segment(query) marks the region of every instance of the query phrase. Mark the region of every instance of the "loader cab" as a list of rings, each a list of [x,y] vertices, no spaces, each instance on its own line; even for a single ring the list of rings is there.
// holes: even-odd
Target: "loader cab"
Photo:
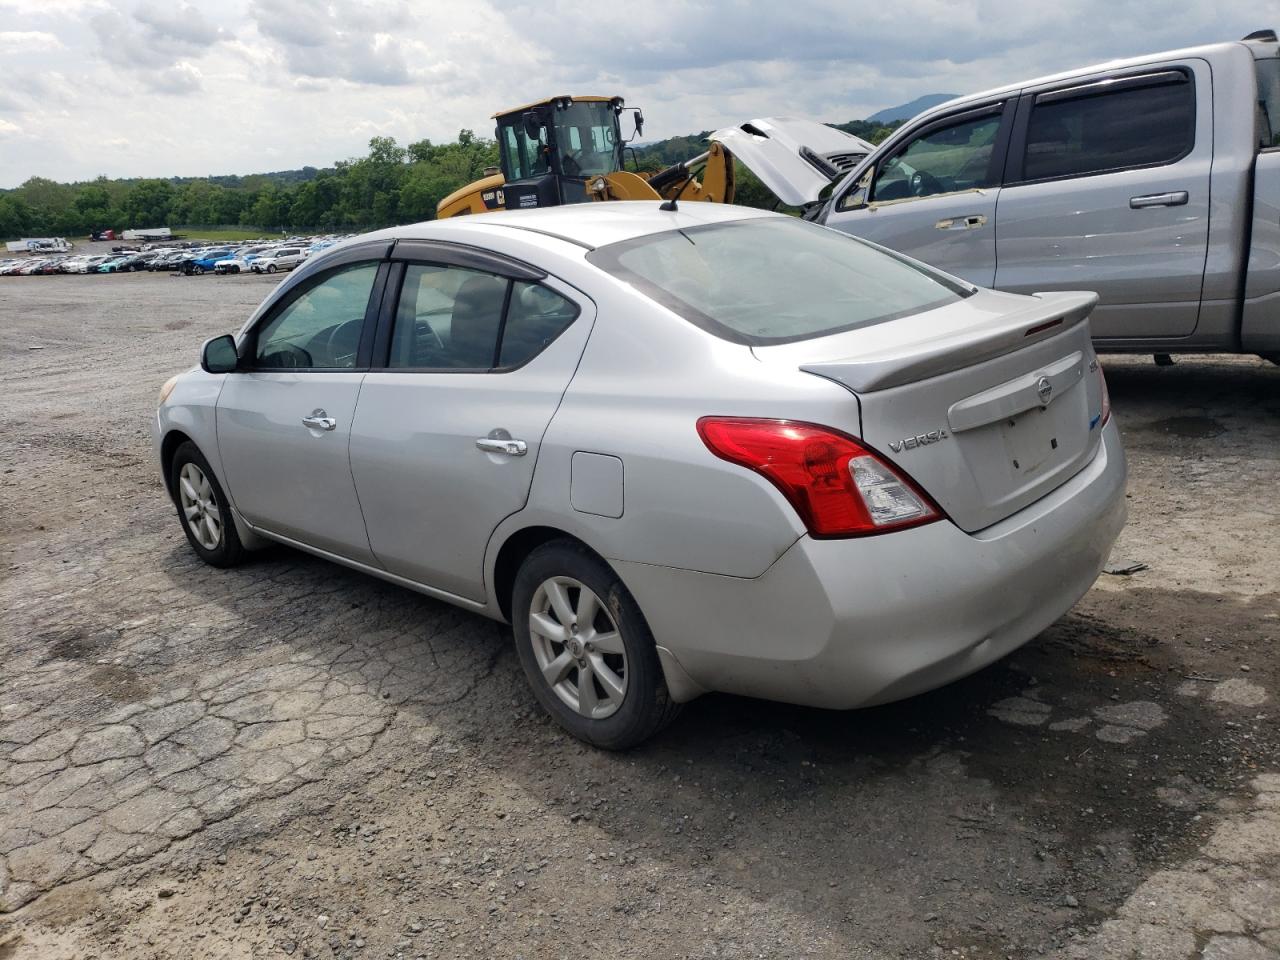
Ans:
[[[617,172],[622,168],[622,141],[619,118],[624,108],[623,98],[585,97],[575,98],[563,96],[495,115],[504,184],[506,209],[530,208],[582,202],[588,199],[585,185],[590,177]]]

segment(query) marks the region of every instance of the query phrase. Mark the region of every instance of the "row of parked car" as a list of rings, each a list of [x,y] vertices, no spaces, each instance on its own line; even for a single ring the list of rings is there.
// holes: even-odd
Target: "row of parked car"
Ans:
[[[154,245],[140,249],[117,248],[109,255],[58,255],[23,258],[0,263],[0,276],[65,274],[116,273],[144,271],[180,272],[187,275],[218,274],[234,274],[249,272],[272,274],[293,269],[313,254],[343,240],[346,236],[298,237],[239,245],[167,246]]]

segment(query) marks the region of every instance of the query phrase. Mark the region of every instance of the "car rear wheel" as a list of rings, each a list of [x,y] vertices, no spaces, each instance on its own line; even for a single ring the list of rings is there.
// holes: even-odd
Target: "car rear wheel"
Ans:
[[[194,443],[186,441],[176,450],[171,466],[171,488],[174,492],[181,524],[192,547],[200,558],[213,567],[230,567],[242,562],[245,553],[232,519],[229,504],[208,462]]]
[[[527,558],[517,574],[512,595],[513,629],[519,658],[537,699],[565,730],[577,738],[606,749],[624,750],[649,738],[672,721],[681,708],[672,701],[665,684],[651,632],[633,597],[611,568],[581,545],[565,539],[540,546]]]

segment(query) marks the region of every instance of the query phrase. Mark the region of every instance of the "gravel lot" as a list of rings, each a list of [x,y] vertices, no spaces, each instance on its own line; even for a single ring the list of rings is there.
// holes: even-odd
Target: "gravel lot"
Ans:
[[[1105,576],[1077,609],[1018,654],[955,686],[890,707],[838,714],[720,696],[701,698],[657,741],[625,756],[595,753],[560,735],[528,694],[506,628],[282,547],[233,572],[204,568],[190,552],[152,464],[148,428],[160,383],[193,360],[204,337],[236,329],[275,278],[132,276],[0,278],[0,940],[0,957],[521,957],[1134,958],[1261,960],[1280,958],[1280,669],[1280,369],[1254,359],[1187,358],[1167,369],[1140,358],[1105,358],[1131,462],[1131,520],[1115,556],[1151,565],[1131,577]]]

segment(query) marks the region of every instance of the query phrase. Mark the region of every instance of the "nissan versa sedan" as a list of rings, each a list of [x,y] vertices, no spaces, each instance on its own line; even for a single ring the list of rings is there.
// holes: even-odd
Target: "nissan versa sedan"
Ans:
[[[1010,653],[1063,615],[1092,585],[1124,521],[1125,460],[1086,320],[1096,298],[1091,293],[1006,294],[978,288],[861,240],[785,216],[725,205],[591,204],[436,221],[362,236],[314,256],[277,287],[238,333],[207,341],[200,366],[165,383],[153,432],[162,473],[193,551],[213,566],[230,566],[269,541],[285,543],[512,625],[519,659],[538,700],[571,734],[604,748],[628,748],[658,731],[686,700],[713,690],[838,709],[883,703],[943,685]]]

